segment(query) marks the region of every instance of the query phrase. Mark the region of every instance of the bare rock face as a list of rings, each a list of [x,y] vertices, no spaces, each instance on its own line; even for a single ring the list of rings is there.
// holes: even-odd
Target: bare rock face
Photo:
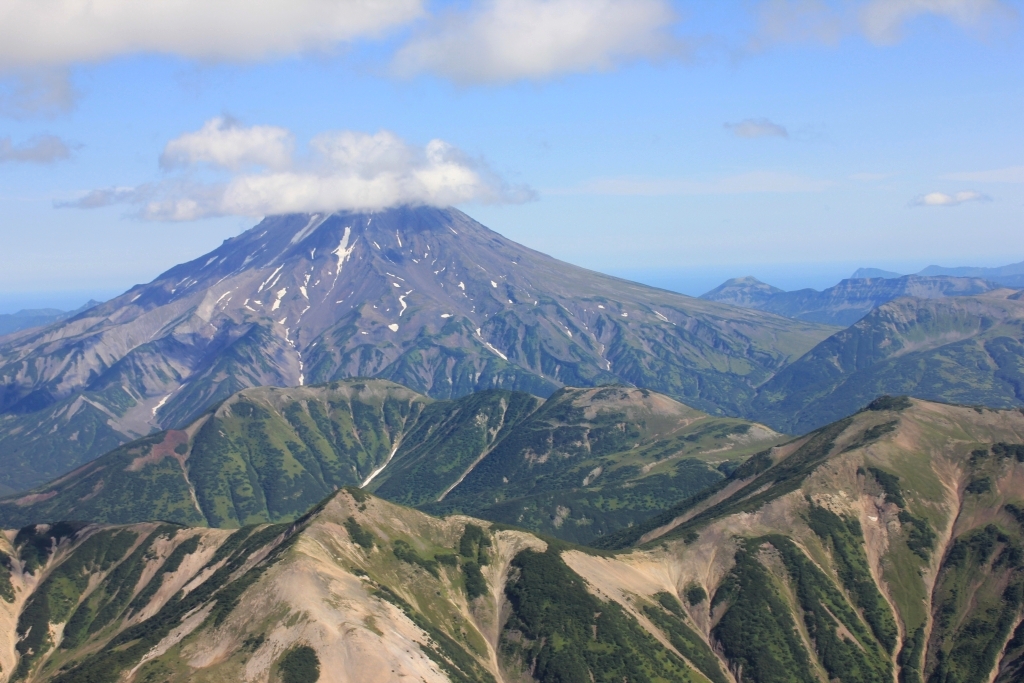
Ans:
[[[458,397],[486,388],[514,389],[546,397],[562,385],[591,386],[615,382],[650,388],[712,413],[733,412],[764,380],[827,336],[829,328],[650,288],[566,264],[505,239],[456,210],[419,207],[364,214],[272,216],[212,252],[63,322],[5,337],[0,348],[0,484],[18,491],[62,474],[124,442],[160,428],[180,427],[236,392],[252,386],[299,386],[358,376],[387,378],[436,398]]]

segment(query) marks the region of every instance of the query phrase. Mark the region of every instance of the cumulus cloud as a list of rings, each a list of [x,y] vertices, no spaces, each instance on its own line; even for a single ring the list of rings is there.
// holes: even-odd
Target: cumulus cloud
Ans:
[[[788,138],[788,130],[783,126],[775,123],[766,118],[748,119],[735,123],[727,123],[723,126],[738,137],[745,138],[779,137]]]
[[[0,163],[8,162],[51,163],[69,158],[71,154],[71,147],[59,137],[51,135],[41,135],[22,145],[15,145],[10,137],[0,138]]]
[[[751,47],[756,50],[778,43],[799,43],[814,42],[833,45],[850,35],[860,35],[877,44],[891,44],[899,41],[907,24],[916,19],[929,16],[947,20],[964,29],[978,29],[992,22],[1006,19],[1015,15],[1015,11],[1007,3],[1000,0],[855,0],[851,2],[830,2],[826,0],[765,0],[757,7],[757,30],[751,41]]]
[[[1024,183],[1024,166],[1006,167],[1005,168],[982,171],[955,173],[944,176],[942,177],[952,180],[968,182],[1001,183]]]
[[[610,70],[623,61],[661,56],[678,47],[668,31],[676,16],[667,0],[485,0],[464,11],[454,11],[437,17],[400,49],[393,61],[393,71],[403,77],[425,72],[436,73],[463,83],[504,82],[548,77],[565,73]]]
[[[286,129],[272,126],[260,126],[242,127],[236,120],[225,117],[217,117],[205,123],[199,131],[187,133],[167,143],[160,159],[161,167],[170,168],[206,163],[233,170],[248,166],[261,166],[280,169],[290,166],[295,137]]]
[[[989,201],[990,197],[975,191],[962,191],[954,194],[949,194],[941,192],[933,192],[917,197],[913,203],[917,206],[933,206],[950,207],[959,205],[967,202],[982,201]]]
[[[529,188],[509,185],[480,161],[472,159],[444,140],[433,140],[422,147],[409,144],[387,130],[372,134],[349,131],[318,134],[310,143],[308,158],[296,161],[291,152],[292,135],[288,130],[266,126],[247,127],[219,118],[207,122],[201,130],[181,136],[167,145],[162,158],[166,165],[184,166],[186,175],[136,187],[97,189],[61,206],[93,208],[115,204],[137,205],[141,217],[152,220],[180,221],[227,215],[259,216],[297,212],[337,211],[342,209],[375,210],[403,204],[444,206],[469,202],[500,203],[529,201],[534,195]],[[196,164],[209,164],[232,172],[217,182],[196,182],[191,174]]]
[[[155,53],[205,60],[255,60],[313,50],[329,50],[340,42],[377,35],[424,15],[423,0],[262,0],[255,4],[249,0],[164,0],[156,3],[136,0],[105,0],[101,3],[78,0],[6,0],[0,7],[0,68],[14,68],[67,65],[78,62],[98,61],[126,54]]]

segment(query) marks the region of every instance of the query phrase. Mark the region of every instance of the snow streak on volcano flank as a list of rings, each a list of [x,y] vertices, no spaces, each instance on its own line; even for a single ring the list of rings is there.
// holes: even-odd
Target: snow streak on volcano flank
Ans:
[[[656,390],[713,413],[730,412],[781,367],[829,335],[832,328],[683,296],[606,276],[561,262],[505,239],[455,209],[401,207],[384,211],[299,214],[270,217],[217,249],[66,322],[5,338],[0,345],[0,410],[11,418],[0,423],[4,483],[16,488],[52,478],[130,438],[185,423],[215,403],[248,386],[315,384],[348,377],[383,377],[435,397],[454,397],[493,387],[524,390],[544,397],[562,385],[631,384]],[[52,454],[28,459],[27,452]]]

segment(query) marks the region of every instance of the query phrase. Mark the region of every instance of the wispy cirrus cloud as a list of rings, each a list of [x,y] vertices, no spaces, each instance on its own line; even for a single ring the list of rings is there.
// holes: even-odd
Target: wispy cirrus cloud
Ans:
[[[223,215],[259,216],[299,212],[334,211],[344,209],[376,210],[403,204],[444,206],[469,202],[506,203],[529,201],[535,194],[527,187],[509,185],[480,160],[473,159],[451,144],[435,139],[422,146],[411,145],[387,130],[373,134],[351,131],[324,132],[310,140],[308,154],[300,159],[292,155],[293,135],[285,129],[269,126],[244,126],[221,117],[209,121],[198,131],[187,133],[167,143],[160,161],[167,168],[183,168],[183,175],[133,187],[101,188],[87,192],[78,199],[58,206],[88,209],[120,204],[137,206],[138,215],[147,220],[184,221]],[[227,173],[208,182],[195,179],[204,165]]]
[[[845,37],[859,35],[878,45],[892,44],[901,41],[906,26],[915,20],[928,17],[944,20],[969,31],[981,30],[1000,23],[1004,24],[1016,18],[1017,12],[1009,3],[999,0],[856,0],[845,2],[822,0],[765,0],[756,7],[756,29],[749,46],[756,51],[781,43],[818,43],[832,45],[839,43]]]
[[[624,62],[636,59],[655,58],[681,50],[680,43],[671,36],[670,29],[676,21],[676,14],[667,0],[484,0],[463,11],[446,12],[434,17],[396,53],[391,67],[395,74],[406,77],[424,73],[434,73],[462,83],[487,83],[546,78],[572,72],[607,71]]]
[[[834,182],[799,175],[773,171],[754,171],[710,179],[676,178],[646,178],[626,177],[593,179],[575,186],[545,190],[542,194],[559,195],[665,196],[686,195],[721,195],[763,193],[792,193],[819,192],[834,186]]]
[[[46,69],[23,69],[8,73],[3,79],[4,73],[0,69],[0,115],[18,119],[24,119],[36,117],[50,117],[68,112],[74,107],[80,95],[72,84],[67,70],[56,68]]]
[[[1016,166],[997,169],[969,172],[954,173],[943,176],[943,178],[951,180],[967,182],[996,183],[1024,183],[1024,166]]]
[[[774,137],[789,138],[788,130],[783,126],[773,122],[766,118],[760,118],[758,119],[746,119],[737,123],[725,123],[724,127],[733,133],[736,137],[745,138],[757,138]]]
[[[962,191],[951,194],[938,192],[927,193],[916,198],[912,203],[914,206],[932,207],[951,207],[970,202],[980,202],[989,201],[992,199],[985,194],[975,191]]]
[[[51,135],[41,135],[25,143],[18,145],[14,143],[10,137],[0,138],[0,163],[30,163],[47,164],[67,159],[71,156],[72,148],[69,144],[59,137]]]

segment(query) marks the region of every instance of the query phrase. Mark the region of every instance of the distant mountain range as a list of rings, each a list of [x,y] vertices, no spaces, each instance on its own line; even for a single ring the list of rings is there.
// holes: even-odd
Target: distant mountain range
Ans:
[[[973,278],[981,278],[1004,286],[1016,288],[1024,288],[1024,262],[998,267],[945,267],[933,265],[925,268],[916,274],[923,276],[947,276]],[[855,279],[864,278],[898,278],[903,276],[899,273],[873,268],[860,268],[851,277]]]
[[[331,494],[292,523],[229,530],[196,528],[155,522],[116,527],[78,523],[32,524],[0,536],[0,639],[0,672],[16,680],[67,683],[133,681],[362,681],[491,682],[682,681],[696,683],[948,681],[1017,683],[1024,674],[1024,508],[1019,483],[1024,477],[1024,414],[885,397],[868,408],[785,444],[758,453],[702,493],[602,540],[601,551],[458,515],[441,519],[389,502],[352,486]],[[159,466],[152,453],[140,454],[143,469]]]
[[[71,317],[102,303],[91,299],[83,306],[73,311],[65,311],[51,308],[37,309],[24,309],[12,314],[0,314],[0,337],[23,330],[48,325]]]
[[[929,299],[905,297],[881,305],[852,326],[830,337],[761,386],[747,413],[783,431],[797,434],[849,413],[881,394],[907,394],[933,400],[1000,407],[1024,405],[1024,292],[1002,289],[978,296]]]
[[[387,378],[434,398],[453,398],[490,388],[523,391],[546,398],[563,385],[582,386],[623,383],[661,392],[707,413],[738,415],[759,385],[833,333],[835,328],[658,290],[566,264],[505,239],[456,210],[419,207],[376,212],[271,217],[208,254],[94,308],[47,327],[19,332],[0,339],[0,486],[20,491],[59,476],[122,444],[160,429],[182,427],[238,391],[255,386],[300,386],[362,376]]]
[[[770,312],[795,319],[845,327],[853,324],[877,307],[900,297],[908,296],[926,299],[981,294],[997,289],[999,285],[977,277],[965,277],[909,275],[903,276],[847,279],[823,291],[805,289],[787,292],[764,283],[752,277],[735,278],[702,295],[702,299]]]

